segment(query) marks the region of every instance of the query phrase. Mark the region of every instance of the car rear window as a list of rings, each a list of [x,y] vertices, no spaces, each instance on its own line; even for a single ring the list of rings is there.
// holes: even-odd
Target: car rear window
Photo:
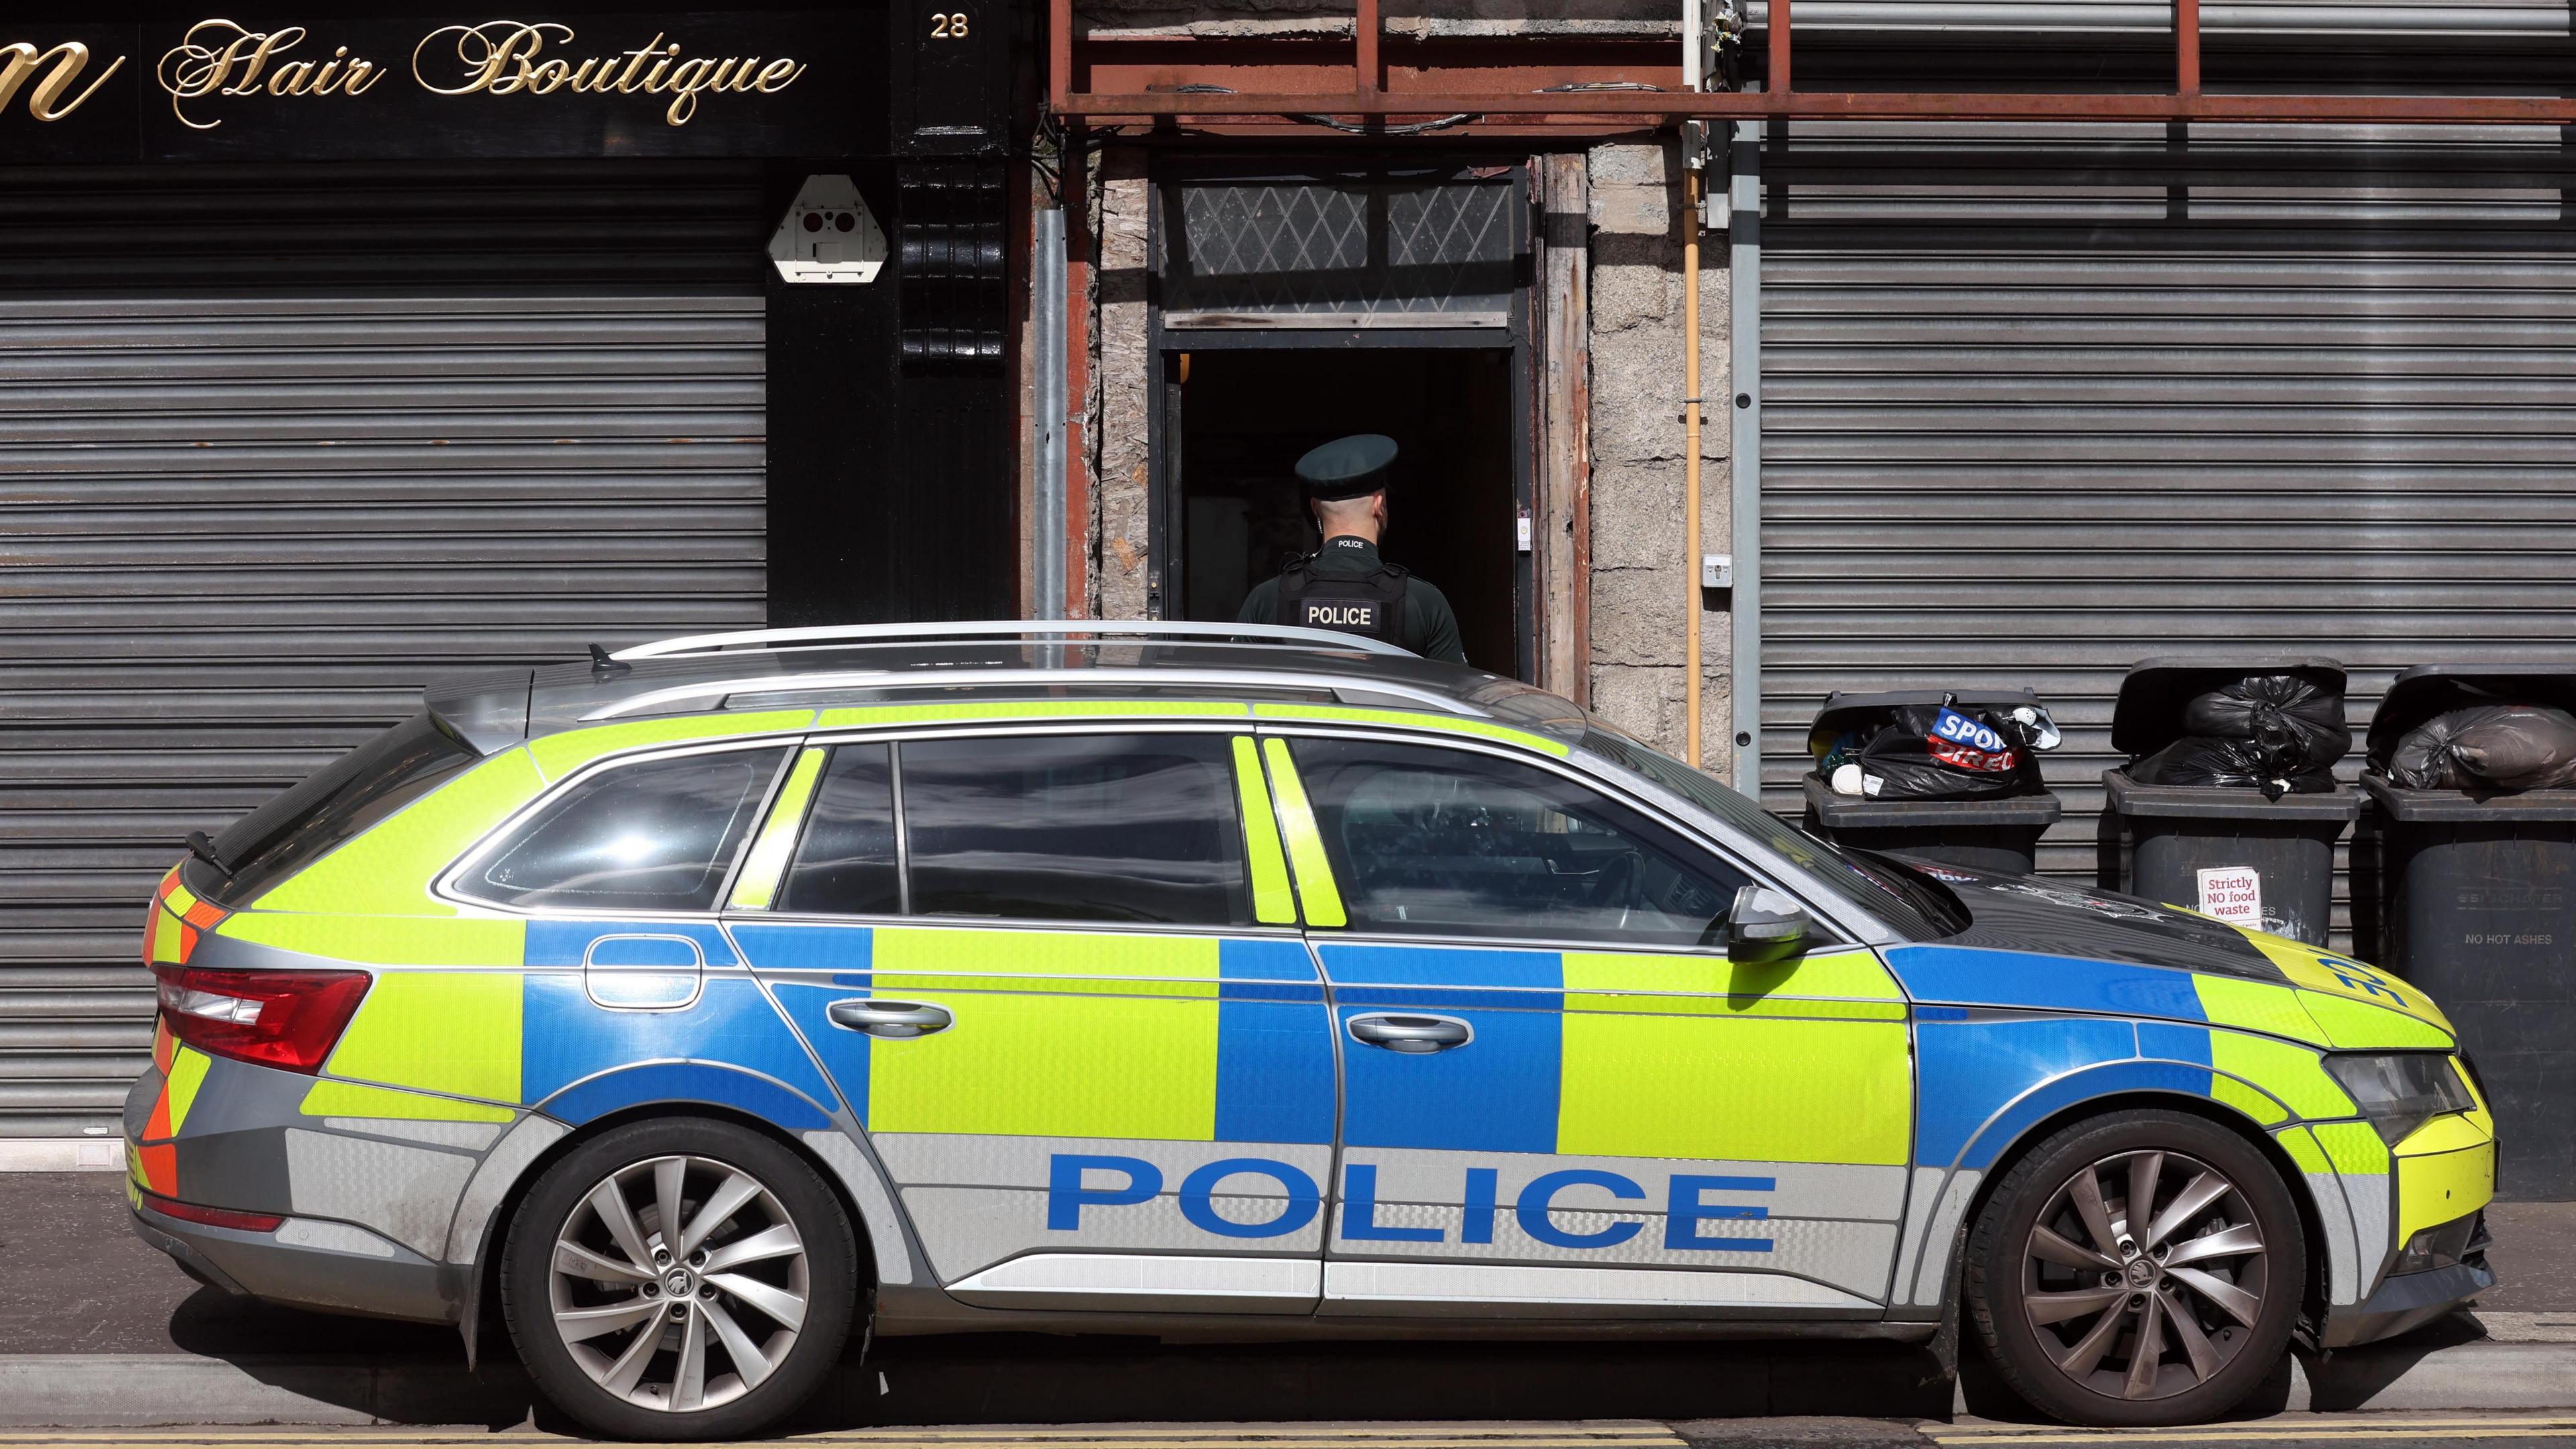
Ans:
[[[503,845],[461,875],[455,888],[477,898],[517,907],[697,912],[713,908],[789,752],[785,747],[695,753],[614,766],[582,780],[538,809]]]
[[[197,894],[227,908],[241,906],[332,849],[359,834],[475,761],[479,756],[426,711],[379,734],[233,823],[213,839],[213,851],[222,864],[219,869],[191,872],[190,886]]]

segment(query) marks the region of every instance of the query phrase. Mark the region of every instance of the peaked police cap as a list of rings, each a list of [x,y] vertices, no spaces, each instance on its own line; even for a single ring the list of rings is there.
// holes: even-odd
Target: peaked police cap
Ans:
[[[1392,438],[1377,434],[1359,434],[1338,439],[1309,450],[1296,464],[1296,474],[1309,497],[1332,500],[1362,497],[1387,487],[1390,466],[1398,454],[1397,444]]]

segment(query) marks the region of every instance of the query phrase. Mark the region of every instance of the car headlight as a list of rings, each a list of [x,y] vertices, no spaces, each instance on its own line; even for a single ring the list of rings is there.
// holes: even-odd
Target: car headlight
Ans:
[[[2474,1109],[2475,1103],[2446,1053],[2405,1052],[2399,1053],[2328,1055],[2324,1064],[2359,1107],[2360,1113],[2392,1147],[2435,1116]]]

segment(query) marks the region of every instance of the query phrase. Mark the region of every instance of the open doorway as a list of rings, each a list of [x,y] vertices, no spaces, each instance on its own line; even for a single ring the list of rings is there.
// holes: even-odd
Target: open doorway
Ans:
[[[1442,589],[1455,609],[1468,662],[1497,673],[1526,674],[1523,596],[1512,377],[1510,348],[1301,348],[1210,349],[1172,355],[1165,437],[1177,439],[1177,458],[1166,458],[1166,547],[1183,618],[1231,621],[1248,590],[1321,542],[1294,478],[1294,464],[1308,448],[1347,434],[1373,432],[1394,437],[1400,449],[1389,494],[1390,521],[1382,555]]]

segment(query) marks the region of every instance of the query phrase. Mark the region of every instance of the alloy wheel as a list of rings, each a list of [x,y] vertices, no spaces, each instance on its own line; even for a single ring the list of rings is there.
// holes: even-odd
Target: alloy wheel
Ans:
[[[2269,1252],[2256,1213],[2237,1184],[2205,1163],[2177,1152],[2139,1149],[2102,1158],[2067,1179],[2043,1206],[2024,1246],[2019,1298],[2023,1319],[2056,1369],[2081,1388],[2112,1397],[2143,1402],[2186,1392],[2216,1376],[2250,1341],[2272,1283]]]
[[[622,1167],[593,1186],[563,1224],[554,1243],[548,1293],[552,1324],[575,1364],[603,1389],[639,1407],[679,1413],[718,1407],[758,1387],[785,1360],[803,1329],[812,1285],[805,1239],[774,1191],[748,1172],[708,1157],[670,1154]]]

